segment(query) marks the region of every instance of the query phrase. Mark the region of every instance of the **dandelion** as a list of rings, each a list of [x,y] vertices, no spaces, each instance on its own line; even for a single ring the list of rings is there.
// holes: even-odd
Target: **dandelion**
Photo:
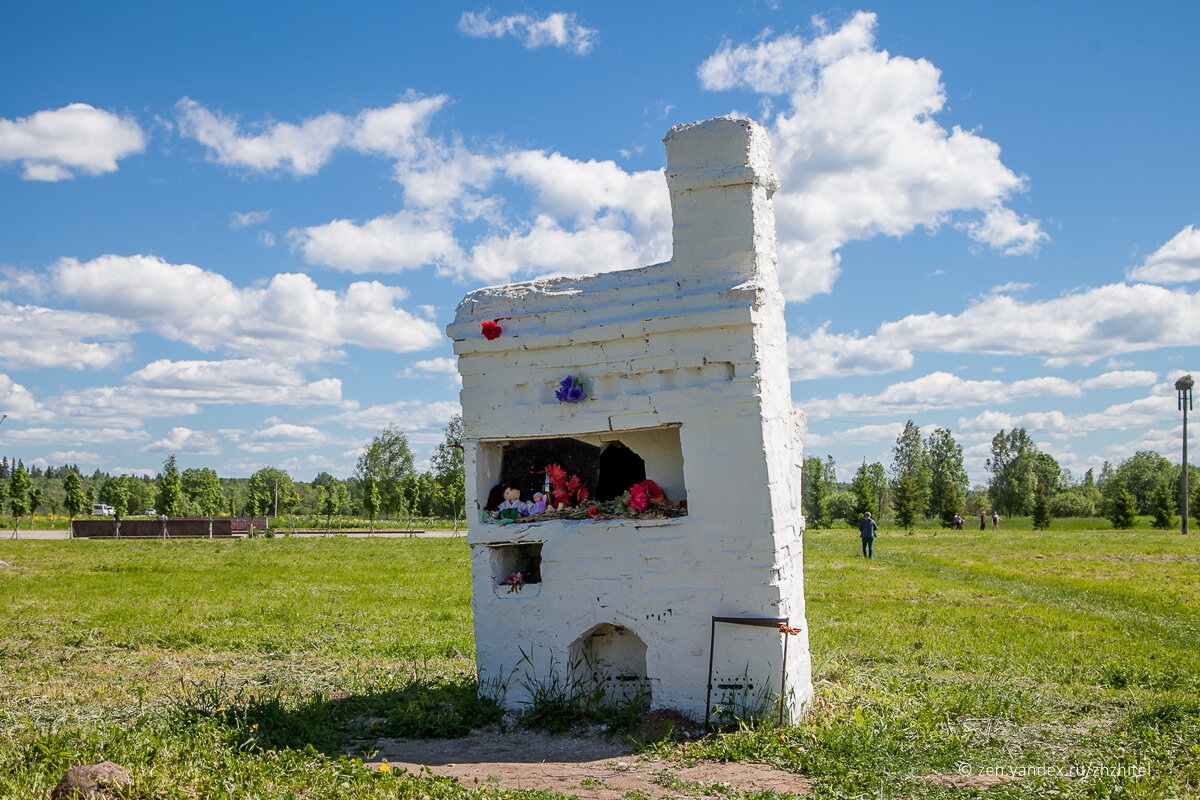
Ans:
[[[382,763],[379,768],[379,771],[385,773],[390,772],[391,768],[387,763]]]
[[[252,730],[257,730],[259,726],[258,724],[252,724]]]
[[[227,707],[219,707],[217,710],[218,713],[227,711]]]

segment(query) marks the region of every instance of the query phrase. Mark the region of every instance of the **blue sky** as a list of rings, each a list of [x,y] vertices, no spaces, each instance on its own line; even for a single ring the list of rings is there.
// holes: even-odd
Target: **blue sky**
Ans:
[[[635,267],[671,257],[662,137],[672,125],[729,113],[753,116],[770,132],[782,188],[775,198],[795,401],[809,415],[808,455],[833,454],[845,479],[862,459],[886,462],[904,421],[950,429],[964,446],[972,482],[983,482],[989,442],[998,429],[1023,426],[1074,475],[1149,448],[1178,461],[1180,422],[1172,382],[1195,365],[1200,331],[1200,164],[1196,152],[1199,7],[1175,3],[880,3],[850,7],[748,1],[465,6],[391,3],[28,4],[4,10],[0,37],[0,247],[0,413],[0,453],[29,463],[154,473],[167,455],[235,477],[274,464],[307,481],[319,471],[350,475],[360,446],[389,421],[406,429],[421,460],[458,406],[454,363],[444,328],[467,290],[511,280]]]

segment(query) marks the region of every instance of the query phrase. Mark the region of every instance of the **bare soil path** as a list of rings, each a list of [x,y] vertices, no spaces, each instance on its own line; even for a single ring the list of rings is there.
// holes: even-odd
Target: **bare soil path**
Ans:
[[[555,736],[523,731],[476,731],[466,738],[451,740],[423,740],[417,741],[381,739],[376,744],[378,752],[369,765],[420,774],[427,770],[433,774],[455,779],[465,787],[553,791],[583,800],[620,800],[627,797],[657,800],[739,792],[759,793],[769,791],[785,795],[811,795],[812,784],[799,775],[764,764],[704,762],[687,766],[673,761],[632,754],[627,746],[596,736]]]

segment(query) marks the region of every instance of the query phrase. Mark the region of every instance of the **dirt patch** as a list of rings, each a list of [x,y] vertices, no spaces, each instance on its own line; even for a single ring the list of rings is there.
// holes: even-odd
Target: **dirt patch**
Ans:
[[[759,793],[771,791],[781,794],[804,795],[812,794],[812,784],[801,776],[768,765],[747,763],[704,763],[685,766],[673,761],[629,754],[628,746],[596,736],[567,737],[525,732],[478,731],[463,739],[414,741],[382,739],[377,742],[378,753],[368,765],[377,768],[386,762],[391,769],[420,774],[426,769],[439,776],[453,778],[467,788],[491,787],[505,789],[552,791],[583,800],[620,800],[633,791],[641,800],[662,800],[695,794],[701,789]]]

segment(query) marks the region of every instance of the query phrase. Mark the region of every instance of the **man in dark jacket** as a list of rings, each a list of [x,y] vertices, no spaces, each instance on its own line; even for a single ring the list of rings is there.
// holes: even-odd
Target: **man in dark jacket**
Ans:
[[[872,518],[869,510],[859,524],[860,536],[862,543],[863,556],[867,558],[873,558],[873,541],[876,537],[877,524]]]

